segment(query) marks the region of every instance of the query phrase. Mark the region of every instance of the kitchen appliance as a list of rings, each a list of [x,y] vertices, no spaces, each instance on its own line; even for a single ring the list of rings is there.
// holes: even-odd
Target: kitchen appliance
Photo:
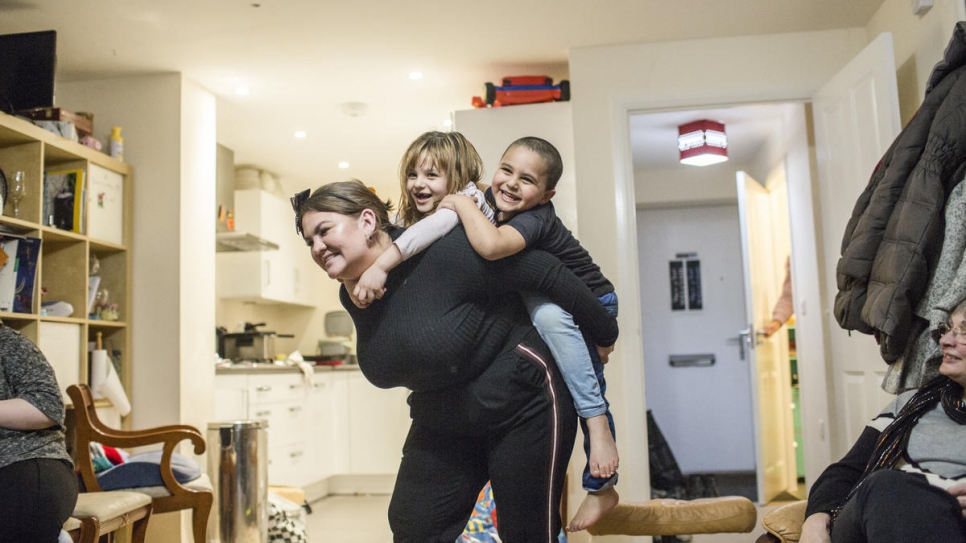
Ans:
[[[270,362],[274,360],[277,353],[275,345],[275,338],[294,338],[292,334],[277,334],[276,332],[259,330],[266,323],[245,323],[245,332],[226,333],[219,335],[219,351],[223,358],[232,360],[234,362]]]
[[[317,348],[318,356],[314,357],[316,364],[322,364],[332,362],[342,363],[348,360],[351,364],[355,357],[350,354],[351,348],[351,338],[354,328],[351,318],[346,311],[334,311],[325,314],[324,327],[326,334],[330,339],[319,339]]]

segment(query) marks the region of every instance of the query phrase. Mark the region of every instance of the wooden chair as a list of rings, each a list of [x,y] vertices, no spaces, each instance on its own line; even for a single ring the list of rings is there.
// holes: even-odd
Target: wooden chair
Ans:
[[[113,447],[128,448],[148,445],[163,444],[163,451],[159,470],[164,486],[122,489],[149,495],[152,499],[153,514],[192,509],[192,526],[195,543],[206,542],[207,523],[213,501],[213,494],[210,481],[204,473],[200,478],[183,485],[176,480],[172,467],[172,454],[181,440],[189,440],[194,446],[194,454],[202,454],[205,450],[205,440],[197,429],[188,425],[169,425],[141,430],[124,431],[108,427],[99,420],[90,389],[86,384],[68,386],[67,392],[73,403],[76,421],[75,436],[75,466],[80,473],[87,492],[102,492],[94,472],[89,443],[94,442]]]
[[[116,491],[80,493],[72,515],[63,526],[75,543],[106,543],[114,541],[114,531],[128,525],[132,525],[132,543],[143,543],[152,509],[151,498],[145,494],[136,492]]]

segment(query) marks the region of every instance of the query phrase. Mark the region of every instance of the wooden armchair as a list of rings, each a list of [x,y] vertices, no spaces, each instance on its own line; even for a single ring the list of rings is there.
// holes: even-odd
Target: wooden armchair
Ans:
[[[67,392],[72,401],[76,420],[75,437],[75,463],[87,492],[102,492],[101,488],[95,475],[91,457],[90,444],[94,442],[113,447],[128,448],[149,445],[164,444],[159,472],[165,485],[154,487],[141,487],[125,489],[151,496],[153,513],[161,513],[191,509],[193,535],[196,543],[206,542],[207,523],[213,500],[212,488],[208,477],[204,475],[183,485],[176,480],[172,467],[172,454],[179,443],[187,439],[193,444],[195,454],[202,454],[205,450],[205,440],[198,430],[188,425],[169,425],[142,430],[127,431],[110,428],[99,421],[90,389],[86,384],[68,386]]]

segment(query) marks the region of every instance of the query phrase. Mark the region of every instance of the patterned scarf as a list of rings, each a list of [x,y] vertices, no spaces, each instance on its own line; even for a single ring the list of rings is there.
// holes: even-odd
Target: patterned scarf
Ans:
[[[832,511],[833,520],[872,472],[882,469],[890,469],[896,466],[905,451],[911,431],[921,417],[940,402],[947,416],[959,424],[966,424],[966,404],[963,397],[964,387],[945,376],[941,375],[921,387],[898,413],[895,418],[881,433],[874,450],[859,481],[853,487],[841,505]]]

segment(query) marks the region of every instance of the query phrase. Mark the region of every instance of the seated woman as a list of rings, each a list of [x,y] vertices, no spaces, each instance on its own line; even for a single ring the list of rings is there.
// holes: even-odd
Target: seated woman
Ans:
[[[949,322],[933,332],[942,350],[941,375],[919,389],[902,393],[877,417],[871,422],[846,456],[826,469],[811,488],[800,543],[833,542],[966,542],[966,393],[966,300],[952,311]]]
[[[39,349],[29,340],[16,331],[0,323],[0,542],[18,542],[53,543],[57,541],[62,525],[73,512],[79,488],[71,459],[66,450],[64,430],[64,404],[53,370]]]
[[[420,254],[402,263],[389,274],[384,296],[362,310],[352,303],[344,285],[340,290],[341,302],[356,323],[358,365],[367,379],[379,388],[406,387],[412,391],[409,401],[412,420],[389,509],[390,524],[396,542],[454,542],[459,537],[488,478],[499,506],[499,534],[506,543],[554,543],[561,526],[559,508],[563,479],[576,434],[576,414],[569,394],[546,347],[533,327],[516,291],[525,290],[543,291],[577,319],[601,346],[611,346],[617,339],[617,323],[592,294],[558,259],[536,250],[490,263],[477,255],[459,226]],[[297,215],[297,228],[311,250],[313,260],[333,279],[352,283],[389,247],[402,230],[389,224],[389,206],[357,180],[324,185],[309,196],[307,190],[292,199]]]

